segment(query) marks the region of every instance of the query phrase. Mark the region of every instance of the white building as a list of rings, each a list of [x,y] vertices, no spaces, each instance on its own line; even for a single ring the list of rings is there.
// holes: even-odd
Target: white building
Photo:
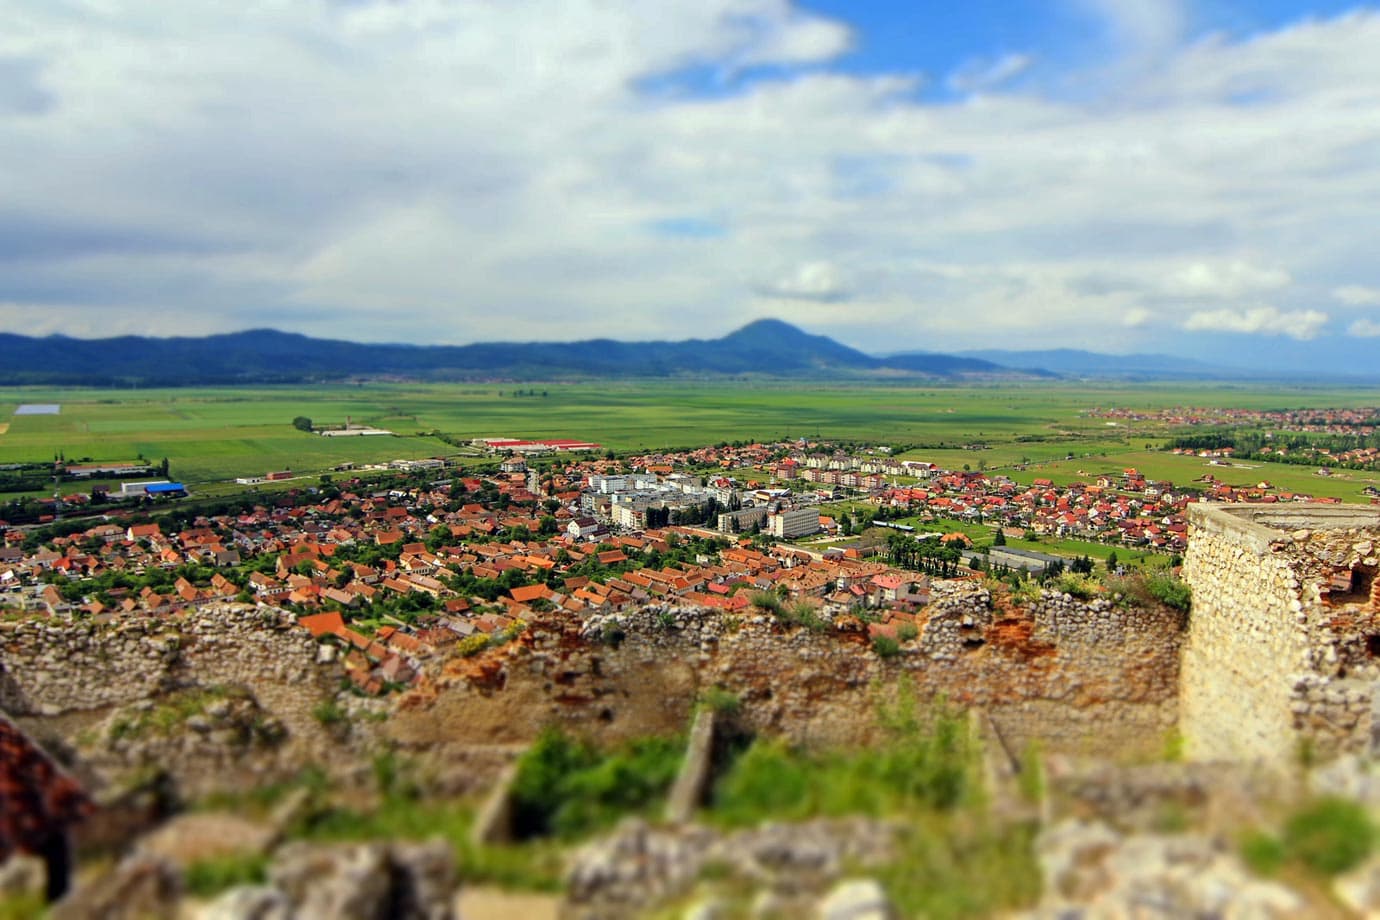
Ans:
[[[811,508],[803,508],[771,514],[767,516],[767,530],[771,535],[780,539],[791,539],[816,533],[821,530],[819,511]]]
[[[633,530],[643,529],[645,521],[645,511],[646,505],[619,504],[613,506],[611,515],[613,523],[617,526]]]

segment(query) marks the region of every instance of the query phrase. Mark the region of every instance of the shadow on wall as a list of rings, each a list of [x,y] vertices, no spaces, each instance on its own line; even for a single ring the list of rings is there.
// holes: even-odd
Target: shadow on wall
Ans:
[[[0,661],[0,712],[6,712],[18,714],[27,714],[31,712],[31,705],[18,680],[7,669],[3,661]]]

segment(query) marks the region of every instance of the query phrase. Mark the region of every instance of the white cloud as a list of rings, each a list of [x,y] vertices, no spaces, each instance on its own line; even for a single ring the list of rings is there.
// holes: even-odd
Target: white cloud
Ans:
[[[1368,307],[1377,291],[1348,283],[1373,273],[1373,203],[1380,195],[1380,14],[1307,21],[1235,43],[1221,38],[1184,44],[1183,5],[1076,0],[1110,19],[1130,58],[1154,48],[1155,67],[1129,71],[1112,96],[1091,102],[1004,84],[1028,62],[1014,54],[954,76],[981,91],[959,101],[924,102],[910,74],[855,75],[830,66],[854,39],[847,26],[782,0],[666,0],[651,5],[572,0],[224,4],[207,0],[112,8],[102,0],[11,0],[0,36],[0,60],[22,61],[44,103],[0,106],[0,298],[5,328],[156,328],[197,315],[223,329],[274,322],[314,334],[427,341],[615,335],[632,339],[716,334],[765,311],[818,324],[863,347],[1135,347],[1131,340],[1229,328],[1303,338],[1324,334],[1323,302]],[[647,228],[691,226],[709,214],[721,234],[657,234]],[[736,73],[744,81],[703,93],[705,75]]]
[[[1360,338],[1369,338],[1380,337],[1380,321],[1365,319],[1359,319],[1352,322],[1348,328],[1348,335]]]
[[[1148,309],[1137,307],[1128,310],[1123,314],[1122,321],[1124,325],[1130,328],[1138,328],[1149,324],[1155,315]]]
[[[830,302],[845,299],[848,295],[848,288],[838,267],[829,261],[815,261],[801,264],[792,270],[758,286],[758,292],[764,296],[795,300]]]
[[[844,24],[815,16],[791,15],[770,22],[764,34],[746,48],[737,60],[740,65],[766,64],[807,64],[830,60],[850,50],[853,45],[853,32]]]
[[[1007,83],[1028,70],[1033,63],[1033,59],[1030,55],[1018,53],[1009,53],[994,59],[974,59],[965,63],[946,80],[948,86],[956,91],[968,93],[992,90]]]
[[[1200,261],[1187,265],[1171,274],[1165,283],[1168,293],[1178,296],[1236,298],[1253,293],[1276,290],[1287,286],[1291,281],[1290,273],[1282,269],[1260,266],[1237,260],[1216,263]]]
[[[1183,0],[1077,0],[1078,4],[1103,19],[1112,35],[1124,45],[1136,50],[1162,51],[1169,48],[1183,36],[1188,20]]]
[[[1327,314],[1314,310],[1283,312],[1273,307],[1266,306],[1240,310],[1226,309],[1195,312],[1184,321],[1183,328],[1189,331],[1207,331],[1273,335],[1284,335],[1301,341],[1315,338],[1329,319]]]
[[[1332,293],[1335,299],[1346,306],[1380,306],[1380,288],[1376,288],[1357,285],[1346,285],[1334,289]]]

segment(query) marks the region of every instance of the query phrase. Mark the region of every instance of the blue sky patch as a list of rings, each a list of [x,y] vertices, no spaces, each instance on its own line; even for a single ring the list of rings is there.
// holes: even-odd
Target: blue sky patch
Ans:
[[[707,239],[727,237],[728,229],[723,223],[709,218],[690,216],[677,216],[654,221],[649,225],[652,232],[660,236],[676,238]]]

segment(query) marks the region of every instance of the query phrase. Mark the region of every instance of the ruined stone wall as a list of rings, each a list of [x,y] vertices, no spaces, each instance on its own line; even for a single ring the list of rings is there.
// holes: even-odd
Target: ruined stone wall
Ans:
[[[147,616],[122,618],[108,623],[32,619],[0,623],[0,709],[33,725],[58,726],[61,733],[73,734],[96,723],[113,709],[143,703],[174,691],[218,685],[248,689],[259,707],[286,728],[293,749],[301,756],[325,755],[331,740],[314,714],[317,705],[339,692],[342,674],[337,665],[319,664],[317,644],[289,613],[271,608],[227,603],[168,617]]]
[[[1373,686],[1380,670],[1371,660],[1380,643],[1368,643],[1367,636],[1378,633],[1367,579],[1375,573],[1374,542],[1380,535],[1380,512],[1364,508],[1310,505],[1282,507],[1196,505],[1189,508],[1190,536],[1183,574],[1194,592],[1181,672],[1181,723],[1186,755],[1195,760],[1249,760],[1282,767],[1294,761],[1305,748],[1322,755],[1366,749],[1370,743]]]
[[[27,620],[0,623],[0,707],[15,715],[55,716],[75,710],[87,710],[126,703],[153,695],[161,689],[177,659],[180,636],[162,624],[141,620],[102,627],[89,621]]]
[[[1174,612],[1125,610],[1107,601],[1084,602],[1050,593],[1033,609],[994,609],[988,591],[970,583],[941,587],[916,637],[891,659],[878,656],[862,631],[840,633],[783,626],[766,614],[730,615],[715,610],[649,607],[625,614],[597,617],[584,624],[539,623],[499,660],[458,662],[449,684],[443,677],[426,698],[415,698],[385,727],[397,741],[421,750],[433,744],[514,744],[532,737],[538,725],[560,724],[610,740],[684,731],[697,699],[714,687],[739,699],[737,721],[750,731],[779,733],[802,745],[852,745],[878,739],[877,710],[892,700],[903,677],[921,703],[942,698],[957,706],[985,708],[1015,753],[1032,740],[1049,749],[1124,759],[1160,756],[1176,723],[1180,619]],[[1091,624],[1092,636],[1079,634],[1077,623]]]

